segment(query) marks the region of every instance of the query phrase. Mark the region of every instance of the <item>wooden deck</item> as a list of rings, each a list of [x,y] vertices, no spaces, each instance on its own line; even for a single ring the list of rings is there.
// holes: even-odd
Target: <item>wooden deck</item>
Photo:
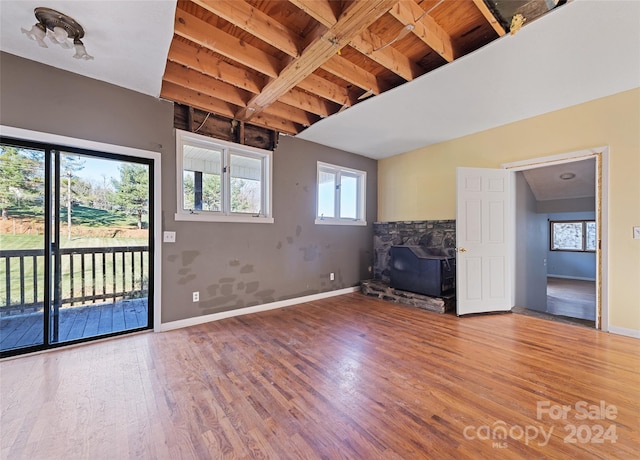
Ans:
[[[257,458],[280,459],[638,459],[640,454],[640,371],[638,367],[640,340],[526,316],[507,313],[458,317],[389,303],[355,293],[280,309],[237,317],[161,333],[139,334],[67,349],[0,361],[0,459],[148,458],[159,459]],[[594,406],[593,419],[585,419],[583,402]],[[564,419],[558,412],[568,405]]]
[[[148,321],[147,304],[146,298],[109,303],[65,308],[60,309],[60,317],[58,342],[63,342],[128,330],[147,326]],[[0,350],[7,350],[41,344],[43,340],[43,313],[41,312],[1,317],[0,322]]]

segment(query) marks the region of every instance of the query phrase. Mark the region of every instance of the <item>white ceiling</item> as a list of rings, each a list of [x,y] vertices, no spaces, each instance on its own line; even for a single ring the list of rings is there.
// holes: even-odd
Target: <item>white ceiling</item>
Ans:
[[[384,93],[316,123],[301,133],[297,137],[369,157],[379,159],[413,150],[620,92],[640,86],[640,1],[602,0],[576,0],[526,25],[515,36],[507,35],[474,52],[406,84]]]
[[[640,1],[608,0],[576,0],[527,25],[516,35],[503,37],[476,51],[415,80],[318,122],[297,136],[317,143],[375,158],[383,158],[640,86]],[[0,0],[0,49],[9,53],[150,95],[158,97],[173,29],[176,0],[104,0],[62,1]],[[85,46],[95,60],[87,61],[72,59],[73,52],[53,45],[43,50],[19,31],[21,27],[28,29],[35,23],[33,8],[45,5],[75,18],[86,29]]]
[[[524,170],[523,174],[531,189],[537,201],[545,201],[549,200],[594,197],[596,189],[595,184],[596,173],[595,164],[595,159],[585,160]],[[560,176],[569,173],[576,175],[572,179],[563,180]]]
[[[126,1],[110,0],[59,1],[41,0],[0,0],[0,49],[9,53],[149,95],[159,97],[167,55],[173,32],[176,0],[153,1],[147,0]],[[42,48],[21,32],[21,28],[29,29],[37,22],[33,13],[35,7],[49,7],[72,17],[84,28],[86,37],[82,39],[88,53],[95,59],[87,61],[73,58],[73,50],[64,49],[45,40],[49,48]]]

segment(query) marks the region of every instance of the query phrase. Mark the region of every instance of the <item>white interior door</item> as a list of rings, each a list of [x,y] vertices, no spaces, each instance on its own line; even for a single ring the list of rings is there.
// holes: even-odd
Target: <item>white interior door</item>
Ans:
[[[513,267],[510,258],[513,234],[512,227],[514,219],[513,215],[511,177],[510,171],[502,169],[457,168],[457,196],[456,243],[457,250],[456,271],[457,315],[498,311],[506,311],[512,309],[512,285]]]

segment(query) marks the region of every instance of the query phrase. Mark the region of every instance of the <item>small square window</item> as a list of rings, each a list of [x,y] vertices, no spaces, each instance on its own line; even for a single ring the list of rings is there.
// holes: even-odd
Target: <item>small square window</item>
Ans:
[[[366,172],[342,167],[325,163],[318,162],[317,176],[318,180],[317,189],[317,201],[316,224],[341,225],[366,225],[365,208],[366,182]]]

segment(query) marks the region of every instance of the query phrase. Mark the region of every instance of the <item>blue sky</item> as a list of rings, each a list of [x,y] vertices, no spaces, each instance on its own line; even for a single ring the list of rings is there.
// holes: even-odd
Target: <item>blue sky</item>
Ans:
[[[118,167],[122,162],[115,160],[111,160],[100,158],[81,156],[84,168],[74,174],[84,179],[101,185],[103,181],[103,177],[106,178],[107,183],[111,185],[111,178],[119,178],[120,175]]]

